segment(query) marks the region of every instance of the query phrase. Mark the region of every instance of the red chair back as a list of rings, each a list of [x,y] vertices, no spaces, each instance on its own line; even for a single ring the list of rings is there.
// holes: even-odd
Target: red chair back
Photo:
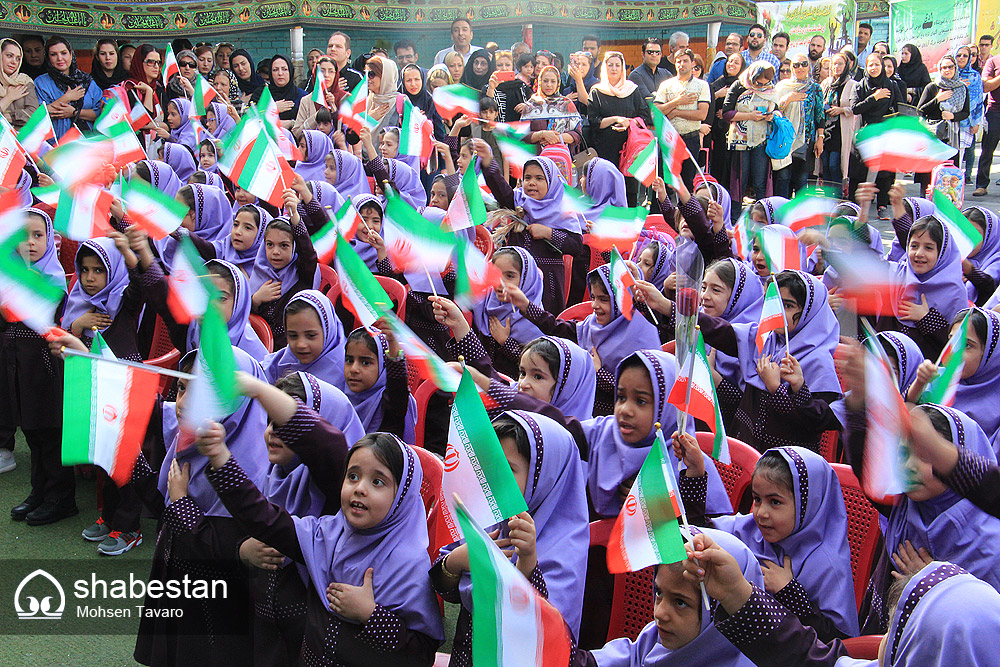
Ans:
[[[66,274],[75,274],[76,271],[75,258],[80,242],[57,235],[56,236],[59,248],[58,255],[60,263]]]
[[[671,340],[661,346],[662,351],[674,354],[676,353],[676,340]]]
[[[653,566],[636,572],[614,575],[614,584],[611,605],[611,618],[608,630],[607,641],[624,636],[634,641],[642,630],[653,618],[653,605],[654,601],[653,588]],[[590,523],[590,546],[607,546],[614,520],[609,518]]]
[[[730,499],[734,511],[744,511],[749,509],[749,501],[744,501],[752,482],[752,477],[757,461],[760,457],[760,453],[749,445],[732,437],[727,437],[730,455],[731,463],[725,464],[713,459]],[[711,455],[713,448],[714,435],[709,432],[697,432],[695,436],[703,452]]]
[[[269,353],[273,352],[274,341],[273,334],[267,322],[261,317],[252,313],[249,317],[249,323],[260,339],[262,343]]]
[[[475,233],[474,246],[489,260],[493,255],[494,247],[491,235],[485,225],[477,225],[475,228]]]
[[[407,363],[408,386],[411,394],[415,394],[420,385],[423,383],[423,379],[419,376],[417,368],[414,364]]]
[[[425,507],[429,540],[428,553],[432,561],[437,557],[439,548],[445,545],[438,543],[440,513],[439,508],[442,501],[441,492],[442,488],[443,462],[428,450],[418,447],[411,447],[418,457],[423,473],[420,495]]]
[[[417,416],[415,426],[415,446],[419,448],[424,448],[426,421],[429,400],[438,389],[433,383],[424,381],[420,384],[414,395],[417,407]]]
[[[841,359],[849,346],[843,343],[838,343],[834,353],[834,357],[835,361]],[[836,372],[842,391],[846,392],[847,388],[841,375],[839,364],[836,368]]]
[[[400,319],[405,321],[405,314],[407,289],[404,285],[392,278],[380,275],[375,275],[376,279],[386,292],[395,305],[395,310]]]
[[[677,232],[669,225],[661,214],[652,214],[647,216],[644,225],[645,228],[662,232],[673,238],[677,238]]]
[[[601,250],[598,249],[598,244],[591,243],[591,236],[588,234],[583,234],[583,244],[588,247],[590,251],[590,256],[589,271],[608,263],[608,261],[604,257]]]
[[[161,317],[157,315],[155,321],[153,336],[149,353],[150,359],[161,357],[166,354],[175,349],[169,335],[169,331],[165,323]]]
[[[848,517],[848,538],[857,605],[859,609],[863,600],[878,550],[881,537],[878,511],[872,504],[862,490],[859,482],[850,466],[841,464],[831,464],[839,479]]]
[[[885,635],[865,635],[860,637],[843,639],[842,641],[851,658],[869,660],[877,660],[880,645]]]
[[[161,356],[143,361],[144,364],[170,370],[177,370],[181,355],[178,350],[173,348],[168,352]],[[166,395],[168,389],[174,378],[160,374],[158,384],[158,392],[162,395]]]
[[[836,430],[828,430],[823,432],[819,444],[819,454],[827,461],[831,463],[837,463],[841,462],[841,454],[839,446],[840,440],[840,431]]]
[[[564,255],[563,259],[565,275],[564,278],[564,287],[566,299],[566,305],[569,305],[568,301],[569,297],[572,278],[573,261],[573,257],[568,255]]]
[[[571,306],[562,311],[557,317],[563,320],[581,322],[594,312],[591,302],[587,301]]]
[[[331,287],[335,285],[339,286],[339,278],[336,272],[331,266],[323,264],[318,264],[321,280],[318,290],[326,295],[331,288]]]

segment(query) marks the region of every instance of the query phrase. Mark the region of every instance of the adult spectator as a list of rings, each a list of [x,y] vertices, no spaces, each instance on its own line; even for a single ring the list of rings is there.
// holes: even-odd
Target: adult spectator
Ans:
[[[82,121],[86,129],[97,117],[97,109],[102,99],[102,91],[93,81],[91,76],[78,68],[75,54],[69,42],[64,37],[56,35],[50,38],[46,44],[46,73],[35,79],[35,87],[39,102],[46,105],[53,124],[54,133],[57,139],[67,132],[74,122]]]
[[[554,117],[536,119],[531,121],[526,141],[543,147],[555,144],[566,144],[574,155],[579,150],[582,137],[581,130],[582,120],[573,102],[561,94],[560,87],[561,82],[558,69],[550,65],[539,70],[535,92],[529,100],[529,106],[536,107],[558,108],[564,111],[565,115]]]
[[[534,62],[537,73],[544,67],[552,66],[554,63],[554,55],[551,51],[545,50],[538,50],[534,56]]]
[[[122,66],[128,73],[131,68],[132,57],[136,50],[136,45],[126,44],[120,47],[119,52],[119,60]]]
[[[400,71],[408,65],[418,65],[418,60],[419,56],[415,44],[412,40],[404,38],[396,42],[393,48],[396,60]],[[420,68],[421,74],[426,75],[426,69]]]
[[[125,84],[127,89],[134,90],[139,99],[152,117],[162,116],[161,100],[163,100],[164,92],[161,76],[163,61],[160,54],[152,44],[141,44],[133,55],[131,63],[129,77]]]
[[[321,56],[316,65],[316,76],[322,78],[321,85],[331,114],[335,114],[341,100],[349,94],[339,86],[341,80],[336,64],[330,56]],[[317,112],[325,107],[315,104],[309,93],[300,99],[292,128],[293,133],[299,135],[304,130],[317,128]]]
[[[94,58],[92,62],[91,76],[96,84],[103,90],[121,83],[128,78],[128,72],[120,65],[118,49],[113,39],[103,38],[97,41],[94,51]]]
[[[723,117],[723,110],[724,101],[732,85],[738,81],[739,76],[746,67],[741,53],[738,49],[728,57],[725,68],[722,75],[710,84],[710,91],[713,97],[715,111],[711,120],[711,138],[712,142],[710,172],[719,182],[728,185],[730,181],[730,152],[727,145],[727,136],[729,129],[729,121]]]
[[[977,71],[981,72],[985,66],[986,61],[990,58],[994,41],[994,37],[989,34],[984,34],[979,38],[978,47],[978,56],[975,66]]]
[[[766,195],[769,178],[770,163],[765,150],[768,127],[777,105],[777,98],[774,83],[777,67],[766,59],[760,58],[748,65],[737,81],[731,86],[723,104],[723,116],[730,124],[728,139],[728,146],[732,154],[731,178],[729,188],[736,203],[747,197],[758,200]],[[761,30],[759,25],[749,31],[754,34]],[[762,31],[758,39],[763,44]],[[747,56],[745,50],[742,54],[745,60]]]
[[[736,33],[730,33],[727,37],[725,42],[723,51],[716,54],[715,58],[706,78],[710,85],[724,75],[729,59],[734,53],[738,53],[742,47],[742,36]]]
[[[856,90],[855,101],[852,105],[852,110],[860,119],[860,127],[882,122],[886,117],[897,112],[900,101],[897,90],[885,75],[882,58],[876,54],[871,54],[866,62],[864,78]],[[894,181],[895,173],[887,171],[878,171],[874,182],[878,191],[877,200],[879,218],[888,215],[888,192]],[[858,156],[852,155],[851,163],[850,186],[852,199],[858,184],[869,181],[868,169]]]
[[[290,58],[280,54],[275,54],[271,60],[271,80],[268,86],[271,96],[276,104],[278,111],[279,123],[284,127],[290,129],[294,124],[302,98],[307,95],[306,91],[296,86],[292,77],[294,66]]]
[[[171,77],[166,86],[164,102],[177,98],[183,98],[190,99],[193,94],[194,89],[193,85],[197,75],[197,58],[192,50],[180,50],[176,55],[179,73]]]
[[[959,67],[954,56],[946,55],[938,62],[938,78],[926,87],[917,106],[921,116],[932,123],[936,128],[936,134],[944,143],[955,149],[955,154],[951,159],[955,164],[960,166],[961,138],[961,122],[969,118],[971,101],[968,88],[958,75]],[[930,173],[914,173],[914,181],[920,184],[922,194],[930,182]]]
[[[820,85],[811,77],[811,67],[807,54],[799,53],[791,58],[792,78],[780,82],[776,87],[779,111],[793,124],[795,131],[790,154],[774,172],[774,195],[789,198],[806,187],[809,175],[813,170],[814,158],[818,159],[823,151],[825,120],[824,100]]]
[[[987,192],[994,153],[1000,138],[1000,55],[990,57],[987,61],[982,72],[982,80],[984,93],[989,93],[989,98],[986,110],[986,131],[983,137],[977,173],[976,186],[973,196],[985,196]]]
[[[410,64],[403,67],[400,74],[401,84],[401,90],[415,107],[421,110],[432,123],[435,137],[438,141],[443,141],[446,133],[442,120],[434,105],[431,93],[427,88],[425,76],[417,64]]]
[[[821,63],[826,50],[827,39],[822,35],[817,34],[811,38],[808,47],[808,58],[812,66],[812,74],[814,79],[819,82],[824,81],[826,77],[821,73]]]
[[[452,46],[441,50],[435,55],[434,64],[444,63],[446,55],[452,52],[460,53],[466,63],[471,55],[483,47],[472,45],[473,31],[470,21],[462,16],[452,21],[451,26],[451,30]]]
[[[198,65],[197,69],[199,74],[208,80],[216,70],[214,56],[211,46],[207,44],[203,44],[196,47],[194,51]]]
[[[345,32],[337,31],[331,34],[327,44],[327,55],[333,60],[338,72],[338,84],[341,90],[350,93],[362,80],[362,74],[351,67],[351,39]]]
[[[900,100],[905,100],[906,96],[905,92],[906,86],[897,72],[898,66],[896,58],[890,55],[884,55],[882,57],[885,74],[892,84],[896,87]],[[876,50],[876,55],[880,55]]]
[[[251,56],[246,49],[239,49],[230,54],[230,71],[235,75],[244,106],[252,100],[258,98],[266,83],[257,71]]]
[[[20,72],[22,61],[22,48],[14,39],[5,38],[0,43],[0,112],[15,130],[20,130],[38,107],[38,101],[33,80],[27,75]]]
[[[973,66],[975,58],[972,52],[975,47],[961,46],[954,51],[954,56],[958,69],[957,77],[966,87],[969,100],[969,117],[960,122],[960,139],[965,177],[964,181],[967,185],[972,183],[971,177],[973,165],[975,158],[975,146],[976,136],[984,119],[984,97],[981,74]]]
[[[483,91],[488,86],[491,76],[495,70],[494,60],[492,55],[485,49],[479,49],[469,58],[467,64],[461,77],[460,82],[479,91]]]
[[[672,124],[686,145],[691,155],[698,158],[701,148],[701,124],[707,119],[710,103],[710,90],[707,83],[693,75],[694,53],[689,49],[683,49],[673,54],[677,75],[665,80],[658,88],[653,102]],[[682,167],[681,176],[688,188],[693,190],[693,181],[696,171],[694,164],[688,159]]]
[[[781,32],[775,33],[771,40],[771,54],[775,56],[779,61],[784,61],[787,53],[790,42],[790,35],[786,32]]]
[[[22,73],[26,74],[34,80],[46,72],[45,65],[45,44],[44,39],[41,35],[35,34],[28,34],[20,37],[18,40],[22,48],[23,56],[21,69]]]
[[[790,58],[785,58],[781,63],[779,70],[779,82],[786,80],[791,79],[792,75],[792,67],[791,69],[792,62]]]
[[[450,52],[445,57],[444,64],[448,70],[452,81],[456,83],[460,83],[466,69],[466,63],[462,55],[456,52]],[[479,51],[486,51],[481,49]]]
[[[670,35],[668,42],[668,50],[664,55],[666,61],[660,64],[668,71],[670,76],[676,76],[676,71],[673,65],[673,57],[678,51],[689,47],[690,38],[688,34],[682,31],[676,31]]]
[[[878,54],[883,57],[883,58],[889,54],[889,47],[887,42],[881,41],[875,43],[871,51]]]
[[[660,40],[656,38],[647,38],[643,46],[643,62],[629,74],[628,79],[637,85],[643,97],[648,98],[654,94],[663,82],[670,78],[670,74],[665,67],[660,67],[662,52],[662,45]]]
[[[230,70],[230,57],[235,47],[231,43],[223,42],[216,45],[215,58],[216,67],[220,69]]]
[[[189,39],[182,37],[173,39],[171,43],[171,48],[174,53],[184,50],[193,50],[194,47],[192,43]]]
[[[511,49],[512,57],[515,64],[519,60],[521,55],[532,53],[529,45],[522,41],[512,44]]]
[[[831,58],[831,77],[823,81],[822,86],[827,118],[824,145],[821,157],[823,169],[823,178],[827,185],[844,188],[846,176],[849,172],[849,160],[855,132],[855,117],[851,107],[857,83],[851,75],[849,60],[845,54],[839,52]]]
[[[747,64],[747,67],[756,62],[762,60],[771,66],[773,73],[773,83],[777,82],[781,64],[779,60],[773,55],[765,50],[767,38],[767,30],[762,24],[755,24],[750,27],[747,37],[747,48],[742,53],[744,60]]]
[[[854,52],[857,54],[858,68],[865,68],[867,71],[867,63],[868,57],[872,52],[870,45],[870,41],[873,33],[873,29],[871,25],[867,23],[862,23],[858,25],[857,34],[857,47]]]
[[[581,50],[587,52],[591,55],[592,61],[596,63],[599,62],[599,52],[602,44],[601,40],[598,36],[591,34],[587,34],[582,37],[581,44]]]
[[[922,55],[918,47],[912,44],[906,44],[901,48],[898,74],[905,85],[907,95],[906,102],[914,106],[919,99],[925,87],[931,82],[929,73],[926,66],[922,61]]]
[[[648,105],[635,83],[625,77],[625,62],[623,54],[617,51],[608,51],[605,55],[602,64],[600,81],[591,91],[588,107],[588,113],[593,147],[599,156],[619,166],[621,151],[627,139],[631,121],[639,117],[649,125],[652,121]],[[638,191],[638,181],[631,177],[626,177],[626,193],[629,206],[636,206]]]

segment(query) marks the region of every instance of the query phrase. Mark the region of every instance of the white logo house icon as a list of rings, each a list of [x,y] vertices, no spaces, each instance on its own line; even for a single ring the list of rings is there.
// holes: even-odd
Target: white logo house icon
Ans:
[[[44,570],[38,569],[23,578],[15,591],[14,600],[14,608],[20,620],[61,620],[65,605],[65,594],[61,585],[54,577]],[[59,604],[53,608],[53,600],[56,595],[48,595],[41,597],[41,601],[33,595],[26,595],[22,601],[22,593],[25,586],[37,578],[48,581],[51,585],[53,594],[57,594]]]

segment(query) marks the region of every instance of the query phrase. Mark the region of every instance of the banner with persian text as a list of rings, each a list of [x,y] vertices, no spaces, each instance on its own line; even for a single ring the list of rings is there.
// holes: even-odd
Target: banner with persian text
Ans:
[[[937,0],[903,0],[890,5],[890,48],[892,53],[898,53],[901,47],[909,42],[916,45],[922,53],[923,61],[931,72],[936,72],[939,60],[959,46],[970,42],[972,38],[974,0],[954,0],[948,3]]]

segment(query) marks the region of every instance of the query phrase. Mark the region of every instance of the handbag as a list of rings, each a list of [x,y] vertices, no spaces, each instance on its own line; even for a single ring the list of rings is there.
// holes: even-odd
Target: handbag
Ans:
[[[775,111],[769,123],[765,149],[767,156],[775,160],[782,160],[790,154],[795,135],[795,129],[791,122],[779,112]]]

